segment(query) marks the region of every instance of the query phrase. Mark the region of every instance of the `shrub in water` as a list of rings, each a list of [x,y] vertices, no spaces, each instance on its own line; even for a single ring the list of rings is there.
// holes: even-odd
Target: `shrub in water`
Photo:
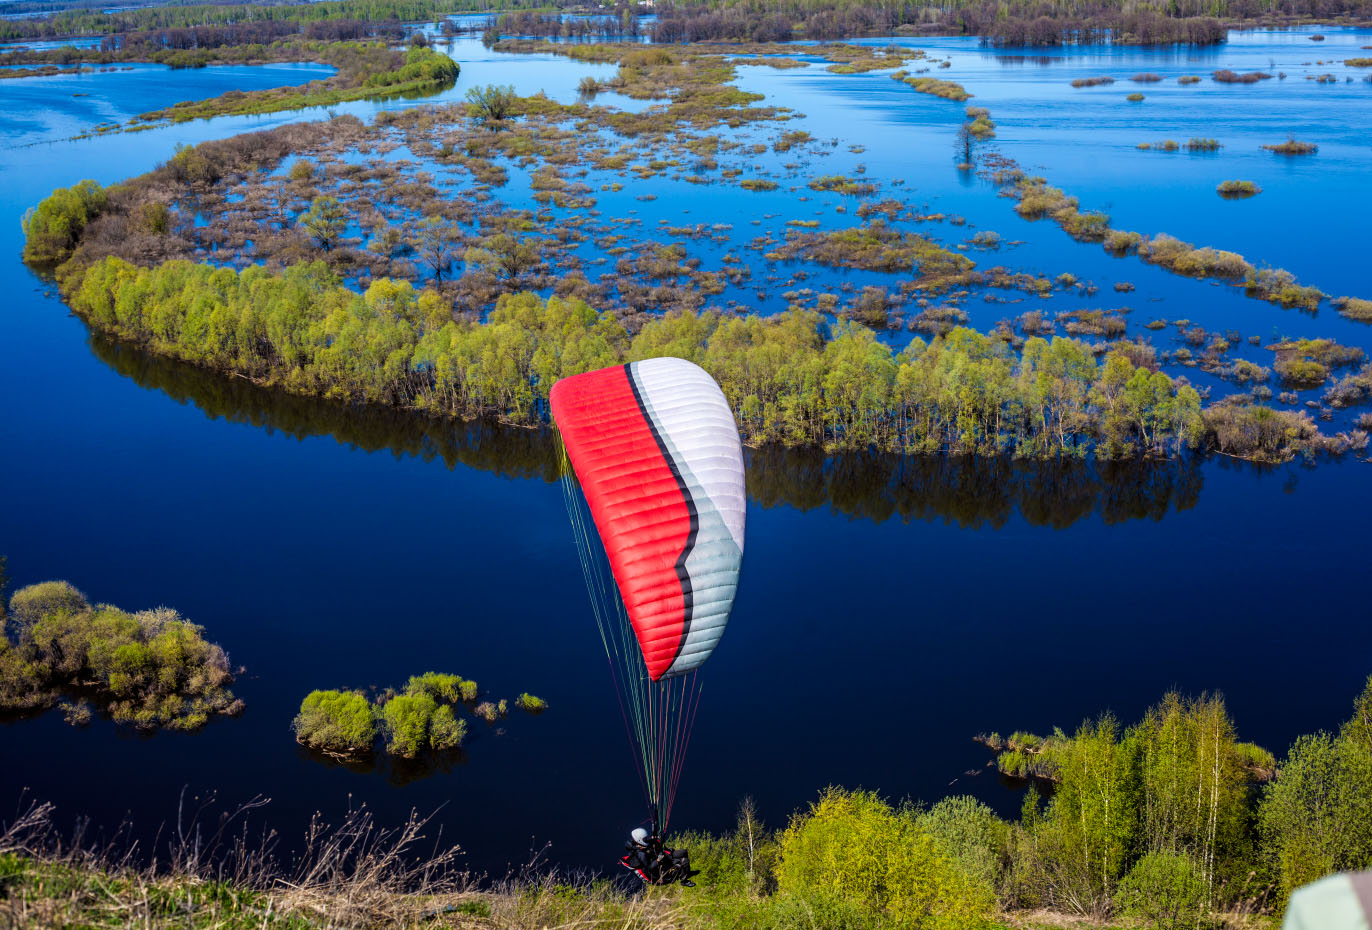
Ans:
[[[336,754],[357,754],[371,751],[376,737],[376,726],[371,706],[366,697],[356,691],[316,690],[306,696],[292,725],[298,742],[309,747]]]
[[[547,709],[547,701],[526,692],[520,694],[515,700],[515,705],[524,710],[535,713],[541,712]]]
[[[422,693],[414,695],[404,694],[393,697],[382,706],[380,715],[388,753],[412,759],[429,746],[430,726],[438,706],[430,695]]]

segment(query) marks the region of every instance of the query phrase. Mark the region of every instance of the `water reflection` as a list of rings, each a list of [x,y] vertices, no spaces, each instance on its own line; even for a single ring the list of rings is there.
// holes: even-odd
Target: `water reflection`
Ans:
[[[1021,462],[1005,459],[900,456],[880,453],[834,456],[817,449],[766,447],[748,453],[747,485],[750,498],[763,507],[787,506],[802,510],[825,508],[848,517],[880,523],[895,518],[907,522],[936,520],[966,528],[1000,528],[1017,515],[1031,525],[1064,528],[1096,515],[1107,525],[1142,519],[1155,519],[1196,506],[1202,485],[1201,469],[1195,460],[1156,462],[1104,462],[1071,460]],[[454,422],[379,407],[345,407],[316,399],[283,394],[191,365],[154,356],[94,334],[89,341],[96,357],[141,387],[162,392],[182,404],[192,404],[208,416],[298,438],[328,436],[359,450],[441,461],[450,469],[461,465],[511,478],[557,480],[558,470],[554,441],[550,430],[517,428],[489,420]]]

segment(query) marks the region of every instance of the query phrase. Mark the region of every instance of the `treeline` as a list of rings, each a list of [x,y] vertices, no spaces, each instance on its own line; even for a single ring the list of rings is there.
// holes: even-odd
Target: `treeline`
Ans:
[[[627,7],[617,16],[585,16],[529,11],[506,12],[491,21],[487,29],[499,35],[575,38],[617,38],[637,36],[639,32],[637,18],[633,9]]]
[[[1068,4],[1029,0],[996,3],[985,0],[945,3],[878,3],[867,0],[786,0],[778,3],[753,0],[717,0],[668,2],[657,5],[658,19],[650,33],[656,42],[739,41],[773,42],[794,39],[833,39],[860,36],[939,34],[980,35],[997,44],[1039,46],[1079,43],[1112,42],[1118,44],[1214,44],[1225,40],[1225,23],[1367,15],[1372,9],[1368,0],[1291,0],[1273,5],[1252,0],[1235,0],[1126,3],[1116,0],[1097,0]]]
[[[31,585],[19,590],[4,604],[4,563],[0,558],[0,712],[36,712],[54,707],[64,695],[72,700],[60,703],[67,720],[76,726],[91,721],[93,700],[116,721],[149,730],[164,727],[191,731],[205,724],[213,714],[237,714],[243,706],[227,688],[234,680],[223,648],[202,638],[205,631],[167,607],[130,613],[108,604],[91,605],[84,595],[67,582],[55,581]]]
[[[63,287],[74,309],[96,329],[165,354],[295,392],[349,402],[414,408],[449,417],[497,416],[509,422],[532,425],[546,420],[548,389],[561,377],[638,358],[674,354],[700,363],[722,383],[746,441],[837,449],[1020,456],[1174,454],[1203,441],[1205,427],[1196,390],[1112,352],[1100,366],[1087,345],[1073,339],[1030,340],[1018,356],[1006,342],[962,328],[895,353],[865,328],[846,324],[831,331],[818,313],[795,311],[768,318],[681,313],[658,318],[631,335],[621,322],[576,300],[505,294],[485,323],[453,321],[447,303],[435,291],[416,292],[409,283],[380,279],[362,295],[346,288],[319,262],[292,267],[278,275],[256,266],[242,271],[174,260],[148,270],[113,257],[67,275]]]
[[[430,21],[449,13],[482,11],[486,8],[473,0],[324,0],[314,3],[250,4],[211,4],[152,6],[121,10],[68,10],[43,18],[7,20],[0,21],[0,40],[48,39],[82,35],[108,35],[151,30],[272,21],[282,21],[300,24],[336,20],[400,23]],[[503,5],[518,7],[526,4],[520,0]]]
[[[1184,698],[1170,693],[1139,722],[1127,728],[1109,715],[1085,722],[1070,736],[1057,731],[1054,787],[1047,799],[1030,789],[1018,820],[1005,821],[972,797],[948,797],[928,808],[908,803],[893,806],[873,793],[831,788],[780,831],[767,831],[745,803],[736,829],[728,835],[686,834],[668,841],[691,851],[701,889],[691,905],[719,926],[792,926],[783,916],[789,910],[807,910],[816,926],[982,928],[999,917],[1044,909],[1100,924],[1169,928],[1234,926],[1257,915],[1280,914],[1292,889],[1331,873],[1372,867],[1372,678],[1338,734],[1320,733],[1299,738],[1279,763],[1264,749],[1237,741],[1234,723],[1219,697]]]
[[[1197,391],[1114,350],[1099,364],[1088,345],[1074,339],[1030,339],[1017,355],[1006,340],[961,328],[895,352],[865,328],[847,324],[831,329],[817,312],[795,310],[769,318],[682,312],[655,319],[633,334],[609,313],[598,313],[581,301],[505,294],[485,322],[455,321],[439,293],[381,278],[362,295],[343,286],[322,262],[296,265],[278,274],[256,266],[242,272],[179,260],[146,269],[113,257],[63,272],[63,289],[72,307],[97,330],[163,354],[284,390],[354,404],[379,404],[453,417],[495,416],[518,425],[546,422],[548,389],[561,377],[638,358],[675,354],[700,363],[722,384],[747,442],[853,450],[1035,457],[1169,455],[1217,441],[1238,455],[1247,423],[1274,420],[1274,430],[1254,429],[1248,455],[1274,461],[1317,448],[1318,431],[1285,428],[1305,415],[1248,406],[1214,406],[1203,413]]]

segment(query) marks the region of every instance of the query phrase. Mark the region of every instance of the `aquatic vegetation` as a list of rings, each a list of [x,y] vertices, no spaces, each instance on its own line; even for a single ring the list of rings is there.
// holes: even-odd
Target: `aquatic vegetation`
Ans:
[[[1318,145],[1308,142],[1298,141],[1293,137],[1282,143],[1263,145],[1263,149],[1279,154],[1291,156],[1313,154],[1318,151]]]
[[[869,196],[876,192],[877,185],[871,182],[859,181],[842,175],[828,175],[813,179],[806,185],[811,189],[817,191],[829,191],[851,196]]]
[[[1343,316],[1362,322],[1372,322],[1372,300],[1348,297],[1341,297],[1333,300],[1333,304]]]
[[[331,755],[353,755],[371,753],[377,733],[372,707],[365,695],[355,691],[315,690],[306,696],[292,725],[298,743]]]
[[[514,701],[515,705],[521,709],[531,713],[539,713],[547,709],[548,705],[546,701],[541,698],[523,691]]]
[[[1310,311],[1316,310],[1321,300],[1328,296],[1315,287],[1300,285],[1291,273],[1282,269],[1260,268],[1251,268],[1244,281],[1245,290],[1251,295],[1286,308],[1298,308]]]
[[[1222,198],[1229,199],[1240,199],[1254,196],[1261,192],[1261,188],[1252,181],[1242,180],[1227,180],[1220,183],[1217,187],[1217,191]]]
[[[770,254],[780,258],[805,258],[826,266],[892,272],[907,272],[918,269],[922,277],[932,278],[964,275],[975,267],[971,259],[945,249],[926,237],[896,230],[879,217],[863,226],[824,232],[788,232],[784,243]]]
[[[1114,338],[1124,335],[1126,328],[1126,323],[1123,317],[1105,310],[1074,310],[1058,314],[1057,320],[1063,323],[1067,332],[1073,335],[1089,335],[1110,338]]]
[[[1244,84],[1250,84],[1271,79],[1272,75],[1266,72],[1258,71],[1239,73],[1226,69],[1213,72],[1212,76],[1213,80],[1219,83]]]
[[[512,87],[504,86],[487,85],[483,87],[473,87],[469,89],[466,98],[470,115],[474,118],[482,120],[489,124],[500,123],[513,114],[517,98]]]
[[[1135,92],[1127,95],[1126,100],[1132,102],[1140,102],[1146,98],[1143,94]]]
[[[739,186],[746,190],[764,192],[775,191],[780,186],[775,182],[767,179],[751,178],[739,182]]]
[[[1109,85],[1115,83],[1115,78],[1108,76],[1098,76],[1096,77],[1075,79],[1071,81],[1071,86],[1077,88]]]
[[[1203,79],[1199,76],[1193,75],[1183,75],[1178,78],[1178,83],[1182,85],[1191,85],[1200,83]]]
[[[1210,152],[1217,151],[1223,146],[1218,140],[1210,138],[1201,138],[1193,137],[1186,143],[1185,147],[1188,152]]]
[[[1350,67],[1372,67],[1372,57],[1365,57],[1363,58],[1355,58],[1343,60],[1344,65]]]
[[[1141,73],[1133,75],[1130,80],[1137,83],[1155,83],[1163,80],[1162,76],[1155,73]]]
[[[968,120],[966,131],[970,135],[979,139],[995,138],[995,124],[990,118],[989,110],[981,107],[967,107],[966,114]]]
[[[973,95],[968,92],[959,83],[932,78],[909,75],[903,72],[896,72],[892,77],[905,83],[918,92],[958,102],[969,100]]]
[[[85,596],[67,582],[56,581],[23,587],[9,599],[8,623],[0,629],[0,711],[33,711],[53,707],[62,692],[96,699],[113,720],[147,730],[162,728],[193,730],[203,726],[213,714],[238,714],[243,706],[226,687],[234,680],[224,650],[203,638],[203,629],[166,607],[130,613],[109,605],[90,605]],[[67,710],[66,717],[76,724],[89,719],[89,711]]]

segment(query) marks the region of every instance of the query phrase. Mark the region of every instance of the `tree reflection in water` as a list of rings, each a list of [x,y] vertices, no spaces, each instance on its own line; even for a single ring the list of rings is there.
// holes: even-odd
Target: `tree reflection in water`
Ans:
[[[1098,461],[1094,460],[1018,461],[1007,458],[891,455],[882,453],[829,455],[821,450],[772,446],[748,451],[747,487],[751,499],[762,507],[787,506],[803,510],[826,507],[835,512],[879,523],[895,518],[905,522],[940,520],[970,529],[1002,527],[1017,514],[1031,525],[1062,529],[1096,514],[1108,525],[1144,518],[1156,520],[1196,505],[1203,484],[1199,461],[1193,458],[1169,461]],[[94,334],[90,338],[93,353],[109,367],[146,389],[160,391],[182,404],[192,404],[211,418],[249,425],[298,438],[329,436],[353,448],[430,461],[440,458],[449,469],[462,465],[506,477],[558,480],[556,445],[551,430],[513,427],[489,420],[458,422],[384,408],[353,406],[273,391],[188,364],[150,355]]]

